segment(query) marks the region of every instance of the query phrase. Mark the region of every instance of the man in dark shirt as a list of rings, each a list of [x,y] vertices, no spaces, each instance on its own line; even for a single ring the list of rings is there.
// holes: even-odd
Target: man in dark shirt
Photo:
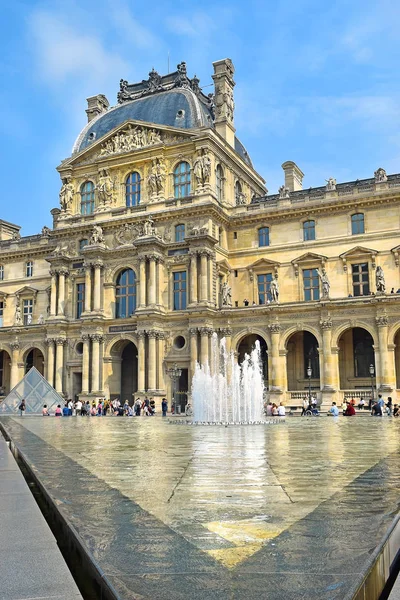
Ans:
[[[371,413],[372,416],[378,416],[382,417],[382,409],[379,403],[378,402],[374,402]]]

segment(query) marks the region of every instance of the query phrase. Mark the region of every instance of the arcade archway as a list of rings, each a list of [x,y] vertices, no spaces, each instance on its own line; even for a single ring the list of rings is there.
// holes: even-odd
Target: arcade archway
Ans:
[[[138,351],[136,345],[129,340],[120,340],[114,344],[111,350],[111,370],[108,379],[111,400],[119,396],[122,403],[127,399],[131,405],[134,400],[134,395],[138,388]]]
[[[31,368],[34,367],[38,370],[41,375],[44,375],[44,357],[42,351],[38,348],[32,348],[25,354],[24,365],[24,374],[28,373]]]
[[[0,397],[6,396],[10,391],[10,378],[11,372],[10,370],[11,358],[6,350],[0,350]]]
[[[239,365],[243,362],[246,354],[250,355],[255,346],[256,341],[260,342],[260,347],[262,366],[264,381],[266,388],[268,384],[268,351],[267,344],[263,337],[257,334],[248,334],[239,342],[237,352]]]
[[[313,393],[320,391],[320,378],[319,347],[318,340],[312,332],[305,331],[298,331],[292,334],[287,341],[287,372],[288,390],[294,391],[307,390],[310,386]],[[311,377],[308,376],[308,369],[311,369]]]
[[[341,390],[361,389],[370,390],[371,384],[370,366],[373,365],[376,376],[374,345],[373,339],[371,335],[365,328],[357,327],[348,329],[342,333],[338,341],[339,351],[339,363],[340,385]]]

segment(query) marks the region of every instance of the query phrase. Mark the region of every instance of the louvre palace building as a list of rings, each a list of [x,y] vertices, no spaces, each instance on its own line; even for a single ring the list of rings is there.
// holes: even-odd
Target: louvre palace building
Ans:
[[[310,389],[324,405],[370,394],[372,389],[395,398],[400,385],[400,175],[389,175],[380,167],[367,179],[340,183],[331,177],[319,187],[303,189],[301,168],[289,160],[282,165],[282,185],[277,193],[269,194],[262,176],[254,170],[250,156],[237,137],[234,122],[234,67],[229,59],[213,63],[214,94],[204,95],[195,76],[189,79],[184,62],[173,73],[161,76],[154,70],[139,84],[121,80],[117,104],[112,108],[104,94],[87,98],[87,123],[74,144],[72,154],[58,166],[61,181],[58,207],[51,209],[53,226],[34,236],[20,237],[20,226],[0,220],[0,395],[4,397],[34,365],[59,392],[70,398],[93,399],[101,397],[133,400],[146,394],[157,402],[176,391],[176,405],[184,408],[197,361],[204,364],[209,360],[213,333],[224,339],[240,362],[259,339],[267,397],[294,406]]]

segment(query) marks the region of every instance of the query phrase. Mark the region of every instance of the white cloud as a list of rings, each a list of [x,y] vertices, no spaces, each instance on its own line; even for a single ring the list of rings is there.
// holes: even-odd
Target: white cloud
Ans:
[[[141,49],[148,49],[155,50],[160,47],[161,43],[160,39],[147,27],[141,24],[133,15],[128,5],[123,1],[112,0],[109,4],[108,14],[118,31],[118,34],[122,34],[124,37],[124,41],[127,45],[131,44]]]

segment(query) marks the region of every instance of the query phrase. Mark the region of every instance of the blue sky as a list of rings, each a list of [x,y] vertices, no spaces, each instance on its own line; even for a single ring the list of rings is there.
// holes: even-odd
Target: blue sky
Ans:
[[[304,187],[318,186],[331,176],[340,181],[369,177],[381,165],[390,173],[400,172],[400,81],[398,77],[400,57],[400,3],[396,0],[339,0],[329,3],[318,0],[266,0],[194,1],[70,0],[45,2],[33,0],[8,2],[2,0],[0,113],[1,159],[1,218],[22,225],[23,236],[39,232],[44,224],[51,226],[50,210],[58,205],[59,177],[54,168],[70,153],[74,141],[86,121],[86,96],[105,93],[111,104],[115,104],[120,78],[140,82],[153,67],[163,74],[167,71],[168,52],[172,71],[178,62],[186,60],[189,76],[197,73],[204,87],[212,82],[212,62],[229,56],[235,64],[235,123],[238,136],[247,147],[255,167],[265,177],[270,194],[275,192],[283,181],[282,162],[293,159],[305,173]]]

